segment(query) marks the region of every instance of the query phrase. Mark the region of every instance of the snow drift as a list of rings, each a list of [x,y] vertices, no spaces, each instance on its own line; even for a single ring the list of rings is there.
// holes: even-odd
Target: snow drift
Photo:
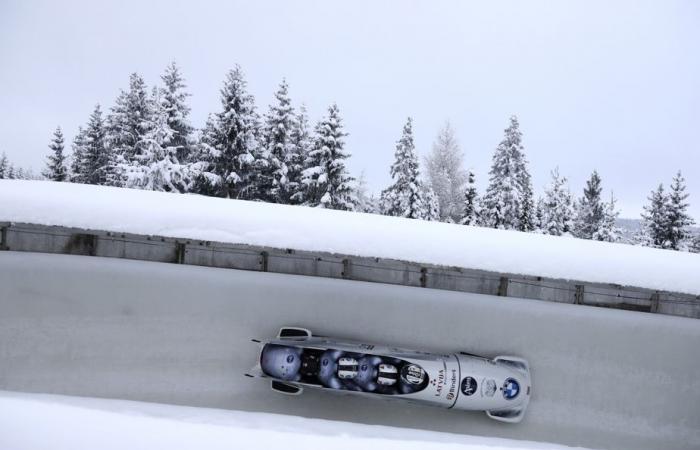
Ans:
[[[671,251],[569,238],[407,219],[368,214],[187,195],[43,181],[0,180],[0,221],[19,222],[212,241],[395,259],[423,263],[533,276],[616,284],[700,295],[700,255]]]

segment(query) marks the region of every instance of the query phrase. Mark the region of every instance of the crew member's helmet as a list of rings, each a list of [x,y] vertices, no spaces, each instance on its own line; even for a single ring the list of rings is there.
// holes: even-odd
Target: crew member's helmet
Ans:
[[[397,369],[394,365],[388,364],[380,364],[378,368],[377,384],[389,386],[393,385],[397,382],[398,378],[398,373]]]
[[[356,359],[351,357],[343,357],[338,360],[338,365],[337,372],[338,378],[343,379],[353,379],[357,377],[358,371],[358,363]]]

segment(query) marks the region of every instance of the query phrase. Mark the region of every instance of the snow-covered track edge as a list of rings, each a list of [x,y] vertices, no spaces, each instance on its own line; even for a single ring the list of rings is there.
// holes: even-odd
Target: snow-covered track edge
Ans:
[[[310,251],[126,233],[24,223],[0,222],[0,250],[107,257],[202,266],[343,279],[502,296],[533,299],[555,302],[700,318],[700,297],[684,293],[578,280],[568,280],[410,262],[383,258],[372,258],[326,252]]]

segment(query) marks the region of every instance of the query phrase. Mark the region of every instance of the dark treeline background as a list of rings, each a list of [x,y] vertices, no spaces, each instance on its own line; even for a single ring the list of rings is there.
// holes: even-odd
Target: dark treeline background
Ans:
[[[139,74],[130,75],[128,89],[122,91],[107,112],[98,103],[84,126],[78,129],[68,156],[60,126],[53,132],[45,169],[40,176],[12,165],[3,152],[0,158],[0,178],[38,179],[142,189],[365,212],[426,220],[431,220],[613,242],[620,241],[659,248],[700,252],[700,236],[693,237],[684,180],[679,170],[666,189],[662,183],[650,192],[639,229],[623,238],[613,193],[603,194],[602,179],[594,170],[579,198],[573,197],[566,178],[555,167],[543,196],[535,198],[518,120],[510,116],[501,141],[494,151],[487,189],[481,194],[476,188],[474,171],[464,169],[462,153],[451,125],[446,122],[424,162],[424,175],[415,149],[412,120],[409,116],[396,142],[394,163],[389,167],[392,183],[378,195],[368,194],[363,175],[352,177],[345,164],[350,155],[345,146],[342,116],[337,104],[329,105],[325,115],[311,126],[304,105],[293,106],[286,81],[282,80],[267,111],[261,116],[247,86],[243,71],[237,66],[226,74],[222,89],[219,110],[209,115],[204,128],[197,130],[190,124],[185,81],[175,62],[165,68],[160,84],[149,89]]]

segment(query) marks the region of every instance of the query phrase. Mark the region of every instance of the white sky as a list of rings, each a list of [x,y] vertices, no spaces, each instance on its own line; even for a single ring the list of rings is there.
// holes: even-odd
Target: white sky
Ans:
[[[227,69],[241,63],[261,113],[265,112],[282,77],[287,78],[294,103],[305,102],[314,121],[336,100],[347,126],[352,171],[357,175],[364,169],[371,189],[378,192],[389,183],[389,165],[406,116],[413,116],[418,152],[426,155],[441,125],[449,118],[457,132],[468,165],[475,169],[480,186],[485,186],[493,150],[500,140],[510,114],[518,114],[536,189],[540,193],[555,165],[568,177],[577,196],[593,168],[599,169],[607,193],[613,188],[625,217],[637,217],[649,191],[660,182],[668,183],[679,168],[687,178],[692,214],[700,220],[700,11],[697,1],[574,2],[358,1],[195,2],[173,1],[34,1],[0,0],[0,149],[18,164],[40,171],[54,127],[61,124],[69,142],[79,125],[85,123],[96,101],[107,110],[133,70],[141,73],[151,86],[171,59],[180,63],[191,93],[192,123],[201,127],[208,113],[219,110],[218,92]]]

